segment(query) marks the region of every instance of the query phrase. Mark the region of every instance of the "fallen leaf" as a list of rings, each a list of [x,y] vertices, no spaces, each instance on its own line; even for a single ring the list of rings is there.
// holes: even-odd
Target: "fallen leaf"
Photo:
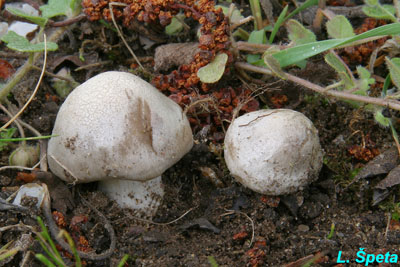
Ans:
[[[185,230],[187,230],[194,227],[198,227],[201,229],[203,229],[211,231],[217,234],[219,234],[221,230],[216,227],[206,219],[204,218],[196,218],[198,219],[191,220],[191,221],[180,226],[180,229]]]
[[[197,75],[203,83],[214,83],[220,80],[225,70],[225,67],[228,60],[228,55],[224,53],[221,53],[216,56],[213,61],[198,70]]]
[[[38,171],[34,171],[34,172],[39,180],[47,185],[49,190],[52,203],[52,208],[65,214],[68,209],[72,209],[74,206],[74,200],[71,193],[66,185],[60,179],[53,175],[49,172]]]
[[[367,178],[383,174],[389,173],[393,169],[399,164],[399,158],[397,148],[393,147],[385,151],[367,163],[363,169],[356,175],[351,184],[358,181],[358,180]]]
[[[386,189],[395,185],[396,185],[400,184],[400,165],[398,165],[398,166],[391,170],[387,176],[375,186],[375,188],[382,189]]]
[[[15,71],[11,64],[7,61],[2,59],[0,59],[0,78],[4,79],[8,79]]]

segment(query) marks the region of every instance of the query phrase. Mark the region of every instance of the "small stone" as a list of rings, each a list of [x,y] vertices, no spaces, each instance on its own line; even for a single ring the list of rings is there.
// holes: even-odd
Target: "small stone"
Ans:
[[[298,231],[301,232],[308,232],[310,230],[309,226],[302,224],[298,226]]]

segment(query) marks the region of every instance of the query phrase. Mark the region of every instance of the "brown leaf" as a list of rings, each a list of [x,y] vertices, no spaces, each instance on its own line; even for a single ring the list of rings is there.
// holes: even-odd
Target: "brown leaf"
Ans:
[[[387,176],[375,186],[375,188],[382,189],[387,189],[392,186],[400,184],[400,165],[398,165],[398,166],[391,170]]]
[[[0,78],[5,79],[9,78],[15,71],[12,65],[8,62],[6,60],[0,59]]]
[[[49,190],[52,203],[52,208],[65,214],[68,209],[72,209],[74,206],[74,200],[71,193],[66,185],[60,179],[49,172],[38,171],[34,171],[34,172],[39,180],[47,185]]]
[[[355,182],[361,179],[367,178],[390,172],[393,169],[399,164],[399,159],[398,152],[396,147],[387,150],[377,156],[367,164],[365,166],[356,176],[353,181]]]

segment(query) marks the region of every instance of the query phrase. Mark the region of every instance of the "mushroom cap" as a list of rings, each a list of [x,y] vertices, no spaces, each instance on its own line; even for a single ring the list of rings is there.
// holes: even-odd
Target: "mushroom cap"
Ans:
[[[274,110],[261,110],[248,113],[234,120],[226,133],[224,155],[227,166],[234,177],[243,185],[259,193],[270,195],[280,195],[292,193],[299,190],[304,186],[317,179],[322,164],[323,154],[319,141],[318,132],[310,120],[301,113],[286,109],[276,109]]]
[[[49,166],[53,173],[68,182],[83,183],[113,178],[140,181],[145,181],[159,176],[190,150],[193,144],[193,137],[189,123],[178,104],[162,94],[150,84],[135,75],[124,72],[110,71],[95,76],[79,86],[70,94],[62,105],[58,113],[52,134],[57,136],[50,139],[48,146],[48,158]]]

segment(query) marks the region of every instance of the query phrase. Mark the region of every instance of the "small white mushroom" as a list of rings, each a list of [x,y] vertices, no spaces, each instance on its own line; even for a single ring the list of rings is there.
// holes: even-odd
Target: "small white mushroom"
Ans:
[[[259,193],[270,195],[278,195],[289,194],[297,191],[318,178],[319,171],[322,165],[323,155],[319,141],[317,130],[309,119],[299,112],[286,109],[276,109],[274,110],[260,110],[246,114],[234,120],[226,133],[224,155],[227,166],[234,177],[243,185]]]
[[[95,181],[100,181],[99,188],[123,207],[132,208],[146,216],[153,216],[163,196],[163,187],[161,183],[161,174],[175,163],[190,150],[193,144],[193,138],[189,122],[179,106],[148,83],[133,74],[122,72],[111,71],[97,75],[76,88],[67,98],[59,110],[53,131],[53,135],[58,135],[49,141],[48,150],[48,159],[50,168],[53,173],[69,183],[85,183]]]

